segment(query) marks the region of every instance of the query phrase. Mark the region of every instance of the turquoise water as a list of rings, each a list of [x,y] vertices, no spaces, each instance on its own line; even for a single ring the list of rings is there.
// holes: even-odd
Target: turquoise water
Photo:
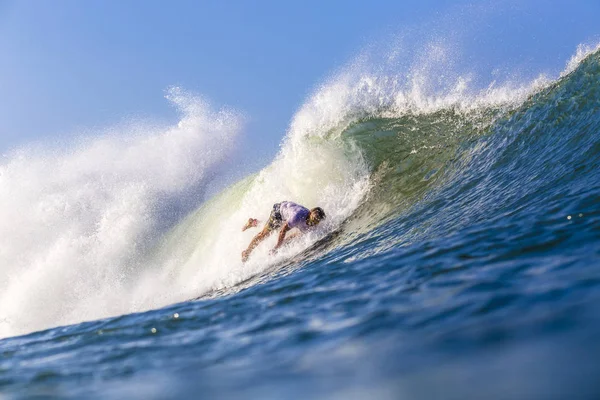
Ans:
[[[390,112],[390,102],[378,108],[353,108],[354,113],[309,140],[311,146],[326,147],[331,160],[338,156],[361,168],[330,175],[334,203],[349,209],[319,235],[263,269],[265,257],[238,268],[246,274],[230,274],[196,292],[198,298],[144,311],[97,319],[95,315],[77,317],[84,321],[7,337],[0,341],[0,392],[10,397],[193,398],[197,397],[326,398],[536,398],[599,398],[600,314],[597,304],[600,297],[600,53],[596,50],[555,81],[531,89],[521,102],[489,103],[468,109],[452,102],[427,111]],[[233,186],[178,225],[152,254],[150,264],[176,252],[181,259],[211,260],[191,257],[202,238],[195,236],[196,224],[220,225],[206,210],[241,208],[253,184],[270,177],[262,173]],[[359,200],[347,200],[344,190],[367,177],[368,186],[352,186]],[[227,269],[224,260],[214,268]]]

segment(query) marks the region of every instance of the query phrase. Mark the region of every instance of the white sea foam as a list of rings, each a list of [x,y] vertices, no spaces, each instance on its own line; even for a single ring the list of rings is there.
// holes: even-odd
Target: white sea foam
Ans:
[[[234,145],[242,124],[239,115],[228,110],[214,111],[202,100],[173,88],[167,97],[181,110],[182,117],[177,126],[164,128],[147,127],[136,124],[112,130],[65,148],[24,148],[6,157],[0,169],[0,263],[3,272],[0,281],[0,337],[62,324],[128,312],[132,301],[126,291],[139,272],[140,266],[137,261],[163,221],[164,206],[174,200],[178,201],[193,188],[200,191],[207,182],[209,172],[223,162]]]

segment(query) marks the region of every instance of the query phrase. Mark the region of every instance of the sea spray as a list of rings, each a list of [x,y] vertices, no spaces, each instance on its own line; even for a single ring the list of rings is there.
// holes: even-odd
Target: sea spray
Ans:
[[[153,127],[134,123],[109,130],[101,135],[80,140],[67,148],[39,147],[22,148],[7,156],[0,169],[0,264],[2,268],[0,285],[0,337],[57,325],[133,311],[134,300],[127,293],[144,266],[139,264],[140,257],[156,237],[158,227],[165,225],[165,211],[185,197],[201,192],[210,177],[209,173],[219,166],[230,152],[241,129],[241,118],[237,113],[227,110],[213,111],[206,102],[174,87],[166,96],[180,110],[181,118],[175,127]]]

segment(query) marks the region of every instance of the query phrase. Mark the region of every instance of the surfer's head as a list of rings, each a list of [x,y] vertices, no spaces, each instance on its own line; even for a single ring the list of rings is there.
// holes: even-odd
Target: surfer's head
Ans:
[[[322,208],[318,207],[316,207],[312,209],[311,208],[310,213],[307,222],[308,225],[313,226],[317,225],[320,221],[326,218],[326,216]]]

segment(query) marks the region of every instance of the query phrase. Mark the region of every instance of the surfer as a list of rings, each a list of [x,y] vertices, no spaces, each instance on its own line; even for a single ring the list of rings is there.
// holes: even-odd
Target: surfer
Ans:
[[[290,201],[284,201],[279,203],[274,204],[267,222],[261,232],[256,235],[250,243],[247,249],[242,252],[242,262],[247,261],[253,249],[261,242],[277,229],[280,228],[278,240],[276,245],[271,252],[275,252],[284,242],[287,232],[296,227],[300,232],[304,233],[315,227],[326,217],[322,208],[316,207],[310,210],[300,205]],[[241,230],[244,231],[251,227],[256,227],[258,224],[258,219],[250,218]]]

